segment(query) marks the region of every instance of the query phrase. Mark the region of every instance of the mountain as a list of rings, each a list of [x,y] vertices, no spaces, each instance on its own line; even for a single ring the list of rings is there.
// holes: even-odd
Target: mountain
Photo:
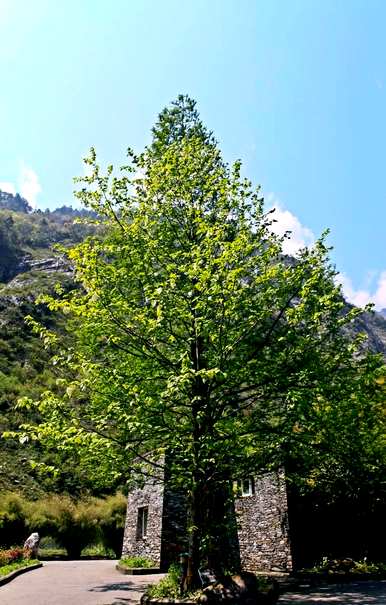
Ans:
[[[54,325],[60,332],[61,322],[65,320],[59,316],[53,317],[45,305],[36,305],[37,295],[52,291],[58,281],[64,289],[73,287],[72,269],[62,252],[55,249],[56,244],[66,247],[73,246],[95,231],[95,225],[75,222],[80,218],[94,218],[95,214],[65,206],[52,211],[33,211],[22,197],[0,192],[0,433],[14,428],[23,421],[23,413],[14,409],[15,402],[22,396],[37,397],[42,389],[52,386],[56,379],[49,363],[49,356],[38,335],[34,334],[25,322],[25,316],[30,315],[48,328]],[[0,440],[0,489],[17,489],[37,496],[48,490],[66,490],[72,492],[87,486],[87,479],[69,473],[67,469],[55,480],[42,479],[30,468],[29,457],[40,458],[42,462],[50,462],[32,446],[20,448],[17,442]]]
[[[379,313],[382,317],[386,318],[386,308],[384,308],[380,310]]]
[[[27,213],[32,211],[32,207],[31,207],[26,199],[21,197],[19,194],[14,195],[8,192],[4,192],[0,190],[0,209],[13,210],[11,211]]]

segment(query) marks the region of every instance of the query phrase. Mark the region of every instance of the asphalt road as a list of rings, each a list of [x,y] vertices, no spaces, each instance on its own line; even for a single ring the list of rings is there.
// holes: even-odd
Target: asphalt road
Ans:
[[[130,605],[138,604],[141,595],[148,584],[158,580],[161,575],[133,576],[125,576],[116,571],[114,561],[56,561],[45,562],[43,568],[31,571],[18,577],[8,584],[0,587],[0,605],[7,605]],[[294,592],[289,592],[281,596],[278,605],[386,605],[386,581],[378,582],[362,582],[322,587],[317,589],[305,589]]]
[[[304,589],[293,593],[291,592],[282,595],[279,600],[278,605],[376,605],[386,605],[386,581],[379,581],[377,582],[361,582],[337,585],[330,585],[322,587],[309,589]]]
[[[23,574],[0,588],[0,605],[119,605],[138,604],[142,593],[148,584],[156,581],[160,578],[159,574],[155,575],[135,576],[123,575],[115,569],[115,561],[59,561],[45,562],[43,567]]]

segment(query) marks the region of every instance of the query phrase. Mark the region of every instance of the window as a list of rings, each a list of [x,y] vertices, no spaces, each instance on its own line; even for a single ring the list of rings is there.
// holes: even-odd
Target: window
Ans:
[[[148,507],[140,507],[139,509],[138,507],[137,526],[137,539],[142,539],[146,537],[147,536],[148,514]]]
[[[254,480],[251,476],[247,478],[238,480],[234,483],[236,483],[237,490],[238,492],[242,497],[251,496],[255,494],[255,489]]]

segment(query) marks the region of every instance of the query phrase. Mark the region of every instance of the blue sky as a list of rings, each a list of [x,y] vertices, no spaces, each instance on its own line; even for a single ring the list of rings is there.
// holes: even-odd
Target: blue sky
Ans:
[[[359,305],[372,299],[379,308],[386,307],[386,172],[385,168],[386,124],[386,2],[378,0],[103,0],[0,0],[0,188],[19,190],[41,209],[72,202],[73,177],[83,172],[81,159],[93,144],[101,160],[121,164],[128,144],[139,150],[148,142],[150,129],[160,109],[183,91],[196,98],[204,121],[215,131],[227,160],[242,158],[247,176],[263,187],[268,205],[278,206],[278,228],[293,227],[295,243],[308,243],[326,227],[331,229],[332,256],[341,274],[347,296]]]

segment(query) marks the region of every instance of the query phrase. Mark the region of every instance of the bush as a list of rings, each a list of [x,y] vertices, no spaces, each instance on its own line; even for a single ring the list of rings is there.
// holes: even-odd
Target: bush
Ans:
[[[23,549],[19,547],[15,547],[10,549],[4,550],[0,549],[0,577],[4,576],[13,571],[36,563],[36,560],[30,558],[30,552]]]
[[[149,585],[147,589],[147,593],[150,597],[155,598],[163,598],[167,597],[173,599],[181,598],[180,597],[179,580],[181,572],[180,567],[176,564],[170,565],[170,567],[166,576],[157,583],[152,585]]]
[[[126,557],[122,559],[119,561],[120,565],[121,565],[128,568],[148,568],[155,567],[155,563],[150,560],[144,557],[138,556],[134,556],[132,557]]]
[[[115,559],[115,552],[111,549],[106,549],[102,543],[98,542],[88,546],[84,548],[81,554],[82,557],[91,557],[102,558]]]
[[[120,558],[122,551],[123,534],[124,530],[126,514],[126,508],[127,504],[125,496],[121,492],[114,495],[98,500],[94,500],[95,509],[95,513],[98,520],[101,541],[107,552],[110,549],[114,551],[116,558]]]
[[[26,538],[27,530],[27,525],[25,504],[23,500],[19,495],[12,493],[5,493],[0,498],[0,545],[4,547],[9,547],[18,543],[23,543]]]
[[[56,532],[57,522],[54,510],[54,504],[51,497],[45,500],[39,500],[32,502],[27,502],[25,505],[27,525],[29,532],[35,531],[39,533],[40,537],[47,536],[54,536]]]
[[[104,553],[114,552],[116,557],[120,559],[126,511],[126,499],[121,493],[101,499],[93,498],[77,501],[65,495],[52,495],[40,500],[29,502],[19,495],[11,493],[6,493],[0,497],[0,546],[9,547],[18,543],[23,543],[32,531],[38,532],[42,539],[49,536],[60,546],[66,550],[69,557],[74,558],[79,558],[83,549],[88,546],[102,543]]]
[[[39,546],[39,558],[63,557],[67,554],[64,548],[60,546],[57,542],[52,536],[47,535],[42,537]]]
[[[382,574],[382,575],[386,574],[386,562],[368,562],[366,559],[361,561],[356,561],[353,571],[358,574]]]
[[[95,514],[94,507],[90,506],[90,502],[86,501],[75,502],[69,496],[52,496],[47,500],[38,502],[30,508],[35,509],[34,516],[31,516],[30,521],[34,520],[36,530],[41,532],[45,531],[55,538],[59,545],[65,548],[70,558],[79,558],[82,550],[89,544],[94,541],[97,535],[97,528],[98,520]]]
[[[339,575],[348,574],[352,576],[366,574],[380,574],[382,575],[386,573],[386,562],[370,562],[365,559],[360,561],[356,561],[350,558],[334,559],[329,559],[325,556],[321,562],[321,563],[311,568],[301,570],[299,574],[322,573],[330,575]]]
[[[21,561],[25,558],[25,552],[22,548],[16,547],[11,549],[5,550],[0,550],[0,567],[12,564]]]

